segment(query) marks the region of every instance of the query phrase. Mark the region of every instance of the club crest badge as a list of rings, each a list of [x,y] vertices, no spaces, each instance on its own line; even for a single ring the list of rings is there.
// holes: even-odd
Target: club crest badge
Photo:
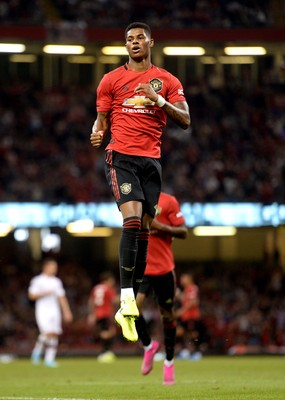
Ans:
[[[155,92],[159,92],[161,91],[163,86],[163,83],[160,79],[156,78],[155,78],[151,80],[150,79],[150,83],[152,87]]]
[[[129,194],[131,192],[132,188],[132,187],[131,183],[123,183],[120,187],[121,193],[125,195]]]

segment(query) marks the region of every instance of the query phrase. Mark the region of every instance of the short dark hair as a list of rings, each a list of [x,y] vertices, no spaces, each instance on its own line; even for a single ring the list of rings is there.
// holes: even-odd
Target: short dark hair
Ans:
[[[104,271],[100,273],[99,278],[100,281],[104,281],[108,280],[112,278],[114,278],[114,274],[110,271]]]
[[[151,37],[151,30],[150,26],[145,23],[141,22],[134,22],[130,24],[129,24],[125,30],[125,38],[127,38],[127,34],[129,30],[137,28],[142,28],[146,32],[150,39]]]
[[[57,258],[51,257],[53,256],[48,256],[42,259],[42,267],[45,267],[47,264],[52,263],[58,263],[56,259]]]

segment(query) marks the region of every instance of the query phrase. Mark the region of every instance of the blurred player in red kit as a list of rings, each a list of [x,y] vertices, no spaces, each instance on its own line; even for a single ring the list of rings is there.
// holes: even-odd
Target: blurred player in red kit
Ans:
[[[115,290],[115,280],[114,276],[111,272],[105,271],[100,276],[100,282],[94,286],[90,294],[89,303],[89,307],[88,324],[94,329],[95,339],[99,337],[103,348],[103,353],[98,356],[98,361],[103,362],[114,362],[115,356],[111,349],[116,332],[116,328],[113,321],[114,313],[114,307],[117,302],[117,294]]]
[[[185,272],[181,274],[179,281],[182,289],[180,293],[179,298],[181,305],[176,311],[176,316],[178,320],[177,336],[182,345],[183,349],[179,354],[179,358],[200,359],[202,355],[200,351],[200,345],[204,338],[204,326],[201,319],[200,300],[200,294],[199,287],[196,285],[190,272]]]
[[[151,49],[154,45],[150,27],[146,24],[139,22],[133,22],[125,29],[125,46],[130,58],[124,65],[104,75],[97,89],[97,117],[94,123],[90,139],[92,146],[99,148],[110,126],[111,138],[106,148],[106,157],[105,172],[112,193],[122,214],[123,222],[122,232],[119,245],[120,293],[121,306],[115,316],[116,322],[121,326],[123,335],[127,339],[131,341],[138,341],[138,336],[135,325],[135,320],[139,314],[135,299],[137,291],[145,270],[150,225],[155,215],[159,196],[161,189],[161,136],[168,117],[184,130],[190,126],[190,117],[188,105],[185,99],[182,85],[178,79],[167,71],[152,64],[151,59]]]
[[[136,326],[139,337],[144,347],[144,357],[141,369],[142,374],[146,375],[152,370],[154,354],[158,351],[160,346],[159,342],[151,339],[147,330],[146,323],[142,311],[145,298],[152,292],[154,292],[160,311],[162,319],[166,357],[163,369],[163,384],[170,385],[175,383],[174,370],[174,356],[176,337],[176,324],[174,312],[174,300],[176,288],[174,254],[173,256],[172,245],[173,238],[186,239],[188,232],[178,201],[174,196],[161,192],[158,204],[157,214],[151,226],[151,232],[147,260],[147,265],[144,277],[137,294],[137,304],[140,311],[140,315],[136,322]]]

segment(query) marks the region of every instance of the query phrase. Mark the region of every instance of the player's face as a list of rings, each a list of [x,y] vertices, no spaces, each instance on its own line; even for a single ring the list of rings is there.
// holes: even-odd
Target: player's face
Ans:
[[[49,275],[51,276],[56,275],[58,270],[58,266],[56,262],[52,261],[51,261],[47,263],[45,267],[45,272]]]
[[[189,275],[185,274],[182,274],[180,278],[180,283],[183,288],[184,288],[191,284],[192,283],[192,279]]]
[[[135,60],[138,61],[148,57],[150,53],[150,48],[153,47],[153,43],[154,45],[153,39],[149,38],[148,36],[142,28],[135,28],[128,31],[126,41],[126,48],[128,52],[130,57]]]

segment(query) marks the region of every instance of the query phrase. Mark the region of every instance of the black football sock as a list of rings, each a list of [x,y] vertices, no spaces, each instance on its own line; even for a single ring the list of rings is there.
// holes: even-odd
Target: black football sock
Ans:
[[[120,278],[121,288],[133,288],[133,278],[135,267],[138,245],[137,243],[141,225],[141,219],[136,216],[132,216],[134,217],[124,218],[122,233],[119,245],[119,256],[120,274]]]
[[[147,254],[149,235],[149,230],[147,229],[142,229],[139,234],[138,239],[138,247],[136,261],[133,285],[135,297],[137,293],[140,285],[142,281],[144,274],[146,266]]]
[[[112,339],[102,339],[102,345],[104,352],[105,352],[109,351],[112,345]]]
[[[147,331],[147,327],[146,322],[143,316],[141,315],[135,320],[135,324],[138,335],[144,347],[148,346],[151,342],[151,339]]]
[[[166,360],[170,361],[174,358],[174,354],[176,338],[176,322],[174,321],[163,321],[164,336],[164,340],[166,356]]]

